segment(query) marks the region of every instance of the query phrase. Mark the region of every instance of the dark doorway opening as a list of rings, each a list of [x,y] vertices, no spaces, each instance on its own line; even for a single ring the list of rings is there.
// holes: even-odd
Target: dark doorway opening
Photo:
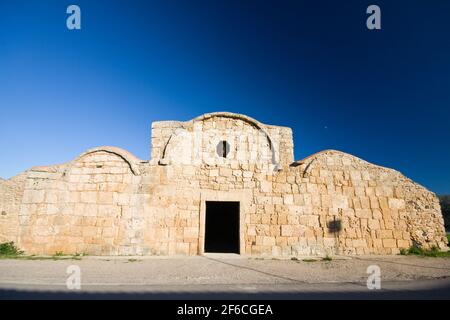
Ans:
[[[205,237],[205,252],[235,253],[239,253],[239,202],[223,201],[206,201]]]

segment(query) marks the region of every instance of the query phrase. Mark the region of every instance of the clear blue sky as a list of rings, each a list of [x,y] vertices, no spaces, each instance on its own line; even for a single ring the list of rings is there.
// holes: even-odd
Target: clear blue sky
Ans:
[[[159,120],[188,120],[205,112],[226,111],[247,114],[265,123],[290,126],[294,129],[295,157],[299,159],[321,150],[330,148],[345,151],[374,163],[394,168],[438,193],[450,193],[450,1],[266,1],[260,0],[220,1],[122,1],[102,0],[46,1],[0,0],[0,176],[8,178],[34,165],[45,165],[69,161],[88,148],[101,145],[119,146],[144,159],[149,159],[151,121]],[[365,26],[367,5],[378,4],[382,11],[382,31],[368,31]],[[82,13],[82,31],[69,31],[66,27],[66,9],[69,4],[80,5]]]

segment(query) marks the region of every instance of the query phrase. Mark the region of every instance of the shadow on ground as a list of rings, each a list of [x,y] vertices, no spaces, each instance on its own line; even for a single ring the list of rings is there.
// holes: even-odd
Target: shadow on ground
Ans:
[[[440,288],[421,290],[381,290],[342,292],[338,291],[328,292],[321,291],[307,292],[262,292],[254,293],[232,292],[182,292],[178,293],[174,292],[103,292],[83,291],[79,292],[55,291],[34,291],[10,289],[0,289],[0,299],[5,300],[20,300],[24,299],[31,300],[76,300],[80,299],[87,300],[153,300],[198,300],[275,300],[325,300],[329,299],[336,300],[348,300],[361,299],[365,300],[380,299],[450,299],[450,286],[440,287]]]

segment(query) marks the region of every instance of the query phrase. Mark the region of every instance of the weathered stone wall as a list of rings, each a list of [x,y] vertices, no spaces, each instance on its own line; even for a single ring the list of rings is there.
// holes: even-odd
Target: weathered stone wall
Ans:
[[[17,242],[19,231],[19,222],[18,213],[23,193],[24,181],[26,177],[26,173],[24,173],[7,180],[0,179],[0,242],[11,241]]]
[[[217,163],[222,164],[234,161],[241,163],[257,163],[275,166],[287,166],[293,162],[293,147],[292,132],[290,128],[264,125],[251,118],[245,116],[227,113],[216,113],[202,116],[190,121],[184,122],[167,121],[152,123],[152,149],[151,164],[174,164],[197,165],[204,163],[212,165]],[[217,156],[217,146],[220,141],[227,141],[229,148],[226,161]]]
[[[414,244],[427,248],[435,246],[441,249],[447,249],[442,217],[437,197],[432,193],[408,179],[397,171],[374,165],[348,154],[336,151],[325,151],[307,158],[291,169],[287,176],[292,182],[294,175],[296,183],[291,185],[293,193],[293,204],[288,206],[288,212],[300,210],[298,224],[291,230],[287,229],[286,234],[293,232],[305,236],[298,245],[293,246],[293,250],[307,251],[316,248],[322,252],[350,254],[397,254],[400,248],[407,248]]]
[[[212,166],[172,166],[164,167],[165,178],[157,184],[161,187],[165,180],[168,185],[165,189],[169,196],[156,200],[155,207],[165,202],[172,214],[169,219],[163,212],[158,223],[158,234],[166,235],[168,246],[172,245],[174,250],[164,251],[169,254],[201,252],[201,224],[201,210],[202,194],[211,191],[220,193],[218,200],[227,201],[226,194],[236,192],[246,195],[240,200],[248,203],[240,208],[244,226],[244,248],[240,250],[250,255],[285,256],[340,254],[397,254],[401,248],[409,248],[413,243],[426,248],[435,246],[441,249],[447,248],[442,218],[435,195],[393,170],[373,165],[360,159],[338,151],[326,151],[309,158],[284,171],[274,173],[266,171],[263,166],[241,165],[235,163]]]
[[[143,246],[137,245],[142,238],[144,224],[143,211],[138,210],[140,202],[136,195],[141,177],[134,172],[131,164],[112,148],[100,148],[86,154],[69,164],[57,167],[41,167],[30,170],[26,184],[20,212],[21,233],[19,244],[29,253],[50,253],[61,252],[116,255],[121,254],[145,254]]]
[[[447,248],[442,216],[436,196],[394,170],[377,166],[345,153],[330,150],[318,153],[298,162],[292,162],[292,132],[287,128],[262,125],[247,118],[221,114],[213,116],[203,116],[189,123],[163,122],[153,126],[154,131],[152,158],[150,162],[145,162],[118,148],[102,147],[89,150],[73,161],[59,166],[33,168],[26,175],[26,182],[19,185],[13,198],[20,207],[14,207],[16,220],[0,220],[0,229],[6,238],[16,241],[27,253],[52,254],[56,252],[107,255],[153,254],[158,255],[195,255],[204,253],[205,201],[240,201],[240,253],[254,256],[290,256],[340,254],[394,254],[415,244],[428,248],[432,247]],[[216,144],[222,139],[229,142],[231,151],[225,159],[217,155]],[[265,142],[254,147],[251,137],[260,133],[262,127],[266,131]],[[264,158],[273,151],[279,165],[274,165],[274,157]],[[2,200],[3,208],[13,201]],[[12,192],[9,188],[2,196],[6,197]],[[197,136],[190,135],[197,130]]]
[[[200,193],[198,180],[194,178],[198,169],[193,166],[183,166],[175,165],[173,166],[147,166],[143,167],[143,174],[142,183],[140,187],[141,197],[145,198],[143,210],[144,210],[146,219],[146,229],[144,242],[150,254],[163,255],[172,255],[176,254],[187,255],[198,255],[199,219]]]
[[[275,140],[275,144],[274,148],[279,149],[279,160],[281,167],[288,167],[294,160],[294,147],[293,140],[292,129],[287,127],[273,126],[266,126],[267,131],[271,137]]]
[[[155,161],[155,164],[157,164],[159,160],[163,158],[165,146],[166,146],[171,136],[177,128],[182,128],[182,123],[178,121],[159,121],[157,122],[153,122],[151,128],[151,141],[150,148],[151,160]]]

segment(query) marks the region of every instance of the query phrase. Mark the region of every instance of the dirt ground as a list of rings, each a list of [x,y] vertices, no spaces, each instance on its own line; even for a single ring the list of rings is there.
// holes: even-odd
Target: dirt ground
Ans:
[[[167,292],[176,293],[182,291],[253,293],[276,292],[328,292],[335,291],[344,292],[367,291],[368,267],[374,265],[380,267],[382,287],[394,290],[402,288],[413,292],[425,287],[433,293],[433,286],[444,285],[450,293],[450,259],[404,256],[335,258],[331,261],[318,260],[313,262],[298,260],[255,259],[232,255],[209,254],[205,256],[184,257],[84,257],[80,260],[64,260],[60,261],[46,260],[0,260],[0,298],[11,298],[20,291],[35,292],[44,291],[67,292],[66,281],[68,277],[67,267],[71,265],[80,266],[82,289],[87,292]]]

